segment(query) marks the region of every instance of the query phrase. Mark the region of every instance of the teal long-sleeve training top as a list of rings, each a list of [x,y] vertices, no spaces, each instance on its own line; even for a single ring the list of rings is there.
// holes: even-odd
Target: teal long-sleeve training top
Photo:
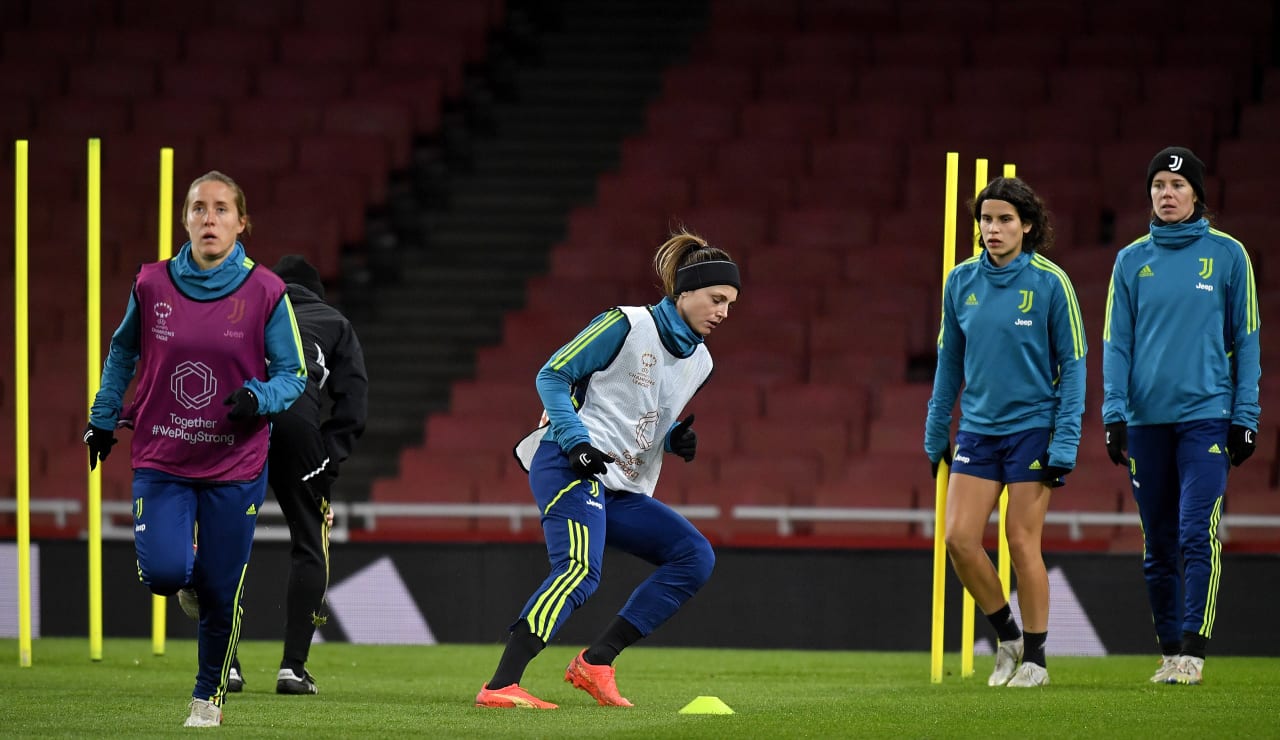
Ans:
[[[985,435],[1005,435],[1036,428],[1052,429],[1048,465],[1073,469],[1080,438],[1080,420],[1084,407],[1087,345],[1078,302],[1070,279],[1060,267],[1041,255],[1024,252],[1003,268],[992,264],[985,251],[957,265],[947,278],[943,300],[937,369],[926,422],[925,449],[931,461],[938,461],[949,442],[951,411],[962,384],[960,430]]]
[[[1103,421],[1147,425],[1222,418],[1257,431],[1259,413],[1260,319],[1253,269],[1242,243],[1201,219],[1195,222],[1150,226],[1149,233],[1122,249],[1116,259],[1109,288],[1103,338]]]
[[[585,392],[585,384],[593,373],[609,366],[617,355],[632,327],[621,310],[614,308],[599,315],[571,341],[555,353],[537,373],[536,386],[551,425],[547,438],[555,441],[566,453],[578,444],[591,441],[586,428],[577,415],[577,403]],[[659,336],[665,347],[677,357],[688,358],[704,340],[681,318],[673,301],[668,297],[650,308],[658,329]],[[665,450],[670,452],[670,428],[666,432]]]

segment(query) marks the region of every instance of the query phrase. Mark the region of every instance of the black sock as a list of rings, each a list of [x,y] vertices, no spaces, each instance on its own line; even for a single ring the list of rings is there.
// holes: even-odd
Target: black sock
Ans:
[[[1167,657],[1177,656],[1182,654],[1182,640],[1175,640],[1177,641],[1168,642],[1160,641],[1160,647],[1162,656]]]
[[[1194,632],[1184,632],[1182,642],[1182,654],[1204,659],[1206,654],[1208,639]]]
[[[1046,667],[1045,656],[1045,646],[1047,639],[1047,632],[1041,632],[1037,633],[1029,632],[1024,632],[1024,645],[1023,662],[1033,663],[1042,667]]]
[[[531,632],[527,620],[521,618],[511,633],[493,678],[488,682],[487,688],[496,689],[519,683],[527,666],[545,647],[545,643]]]
[[[604,633],[585,651],[584,660],[588,663],[594,665],[611,665],[619,653],[628,646],[640,640],[643,636],[637,628],[621,616],[616,616]]]
[[[999,641],[1004,642],[1016,640],[1022,637],[1022,632],[1013,617],[1010,606],[1007,602],[1002,608],[993,613],[986,616],[997,634]]]
[[[288,669],[298,676],[305,676],[305,668],[303,663],[287,659],[283,659],[280,664],[280,669]]]

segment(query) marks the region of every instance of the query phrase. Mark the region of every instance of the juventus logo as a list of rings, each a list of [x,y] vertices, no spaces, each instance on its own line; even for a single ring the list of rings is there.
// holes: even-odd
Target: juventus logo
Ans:
[[[1205,279],[1211,277],[1213,270],[1213,258],[1199,258],[1201,268],[1198,274],[1200,278]]]
[[[1168,170],[1172,172],[1178,172],[1181,168],[1183,164],[1183,158],[1176,155],[1170,155],[1170,163]]]
[[[1030,290],[1020,290],[1019,292],[1022,296],[1020,305],[1017,308],[1023,313],[1027,313],[1032,309],[1034,297],[1034,292]]]
[[[245,317],[245,306],[246,302],[243,298],[231,297],[232,308],[230,313],[226,317],[228,322],[234,324],[239,322]]]

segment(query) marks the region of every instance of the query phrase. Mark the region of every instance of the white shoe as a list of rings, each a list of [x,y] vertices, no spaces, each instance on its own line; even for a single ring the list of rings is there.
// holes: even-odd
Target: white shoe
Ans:
[[[1177,671],[1180,655],[1168,655],[1162,657],[1160,666],[1150,679],[1151,683],[1167,683],[1169,678]]]
[[[1008,683],[1014,674],[1023,656],[1024,646],[1024,641],[1021,637],[1015,640],[1004,642],[999,642],[996,653],[995,667],[988,680],[988,686],[1002,686]]]
[[[192,620],[199,621],[200,617],[200,608],[197,593],[193,587],[189,587],[179,590],[177,595],[180,606],[183,612]]]
[[[1050,681],[1047,669],[1035,663],[1023,662],[1005,686],[1012,687],[1033,687],[1049,685]]]
[[[215,727],[220,725],[222,721],[222,709],[210,701],[193,698],[190,704],[190,715],[184,723],[184,727]]]
[[[1180,655],[1178,659],[1176,670],[1164,681],[1170,684],[1197,685],[1201,684],[1204,659],[1188,655]]]

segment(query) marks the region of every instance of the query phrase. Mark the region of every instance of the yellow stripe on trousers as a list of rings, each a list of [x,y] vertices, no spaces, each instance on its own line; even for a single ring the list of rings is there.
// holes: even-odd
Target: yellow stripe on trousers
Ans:
[[[580,585],[589,572],[588,555],[588,531],[585,526],[572,520],[566,520],[569,538],[569,566],[536,601],[527,618],[531,631],[545,643],[549,641],[553,628],[569,594]]]
[[[1221,554],[1222,544],[1216,535],[1222,512],[1223,496],[1219,496],[1214,506],[1209,525],[1209,536],[1211,551],[1211,569],[1202,624],[1198,633],[1207,639],[1212,637],[1212,631],[1216,615],[1216,599],[1220,584],[1221,570]]]

